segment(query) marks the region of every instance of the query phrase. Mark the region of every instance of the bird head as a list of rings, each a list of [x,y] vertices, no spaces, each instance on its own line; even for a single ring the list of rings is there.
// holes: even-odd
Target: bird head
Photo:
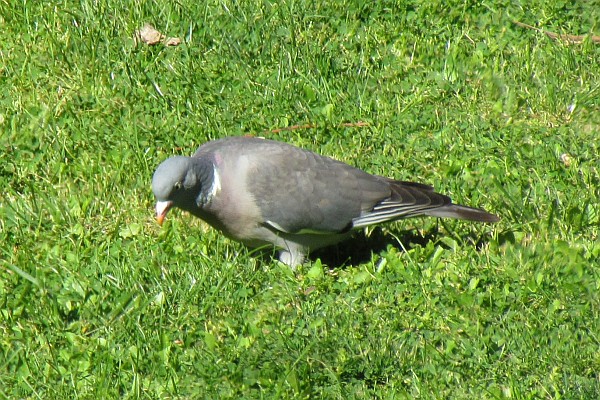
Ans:
[[[196,199],[201,195],[202,185],[196,172],[194,160],[190,157],[176,156],[168,159],[161,163],[154,173],[152,181],[152,190],[157,200],[156,207],[156,220],[161,226],[168,211],[173,207],[177,207],[189,211],[196,207]]]

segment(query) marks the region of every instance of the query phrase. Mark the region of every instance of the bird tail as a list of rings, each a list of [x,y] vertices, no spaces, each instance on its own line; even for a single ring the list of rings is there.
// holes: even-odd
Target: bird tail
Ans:
[[[455,204],[448,204],[448,205],[424,211],[423,214],[434,217],[451,218],[474,221],[492,223],[497,222],[501,219],[493,214],[489,213],[484,210]]]

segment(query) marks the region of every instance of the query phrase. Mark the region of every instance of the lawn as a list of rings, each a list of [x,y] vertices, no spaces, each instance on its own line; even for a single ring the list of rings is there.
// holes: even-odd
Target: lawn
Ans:
[[[298,399],[592,399],[600,397],[600,44],[600,1],[389,1],[127,2],[123,0],[95,0],[46,2],[5,0],[0,1],[0,308],[0,398],[51,399],[293,398]],[[336,158],[375,174],[432,184],[461,204],[482,207],[503,218],[495,225],[421,217],[372,228],[349,242],[317,254],[295,271],[277,262],[272,249],[251,250],[227,239],[195,218],[175,210],[160,228],[153,219],[152,172],[161,161],[175,154],[191,155],[202,142],[231,135],[256,135],[287,142]],[[146,45],[133,36],[147,22],[166,36],[182,39],[178,46]]]

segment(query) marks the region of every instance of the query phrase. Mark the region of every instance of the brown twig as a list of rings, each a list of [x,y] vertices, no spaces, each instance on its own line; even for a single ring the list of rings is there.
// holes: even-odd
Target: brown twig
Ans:
[[[369,126],[369,122],[359,121],[358,122],[352,123],[343,123],[338,126],[342,127],[364,127]]]
[[[265,131],[265,133],[279,133],[285,131],[290,131],[302,129],[310,129],[318,127],[314,124],[306,124],[304,125],[294,125],[287,127],[278,128],[270,131]]]
[[[293,126],[279,128],[263,132],[266,133],[280,133],[284,131],[290,131],[304,129],[310,129],[317,128],[317,124],[305,124],[303,125],[291,125]],[[357,127],[357,128],[369,126],[369,122],[359,121],[352,123],[341,123],[338,127]]]
[[[514,24],[521,27],[534,30],[542,33],[554,40],[560,39],[571,43],[578,44],[582,43],[588,35],[582,35],[560,34],[550,31],[546,31],[524,23],[517,21],[513,21]],[[590,35],[590,40],[594,43],[600,43],[600,36]]]

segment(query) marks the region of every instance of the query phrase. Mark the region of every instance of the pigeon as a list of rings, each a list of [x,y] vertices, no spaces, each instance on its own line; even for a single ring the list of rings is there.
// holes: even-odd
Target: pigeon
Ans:
[[[161,226],[170,208],[176,207],[200,218],[230,238],[253,248],[270,245],[280,249],[279,260],[293,268],[303,263],[307,255],[313,250],[332,245],[349,238],[354,230],[381,223],[417,216],[443,217],[491,223],[499,221],[498,217],[481,209],[454,204],[448,196],[435,192],[431,185],[396,180],[368,173],[347,164],[286,143],[254,137],[229,137],[223,139],[210,141],[200,146],[192,157],[176,156],[167,159],[158,166],[152,178],[152,188],[156,201],[156,219]]]

